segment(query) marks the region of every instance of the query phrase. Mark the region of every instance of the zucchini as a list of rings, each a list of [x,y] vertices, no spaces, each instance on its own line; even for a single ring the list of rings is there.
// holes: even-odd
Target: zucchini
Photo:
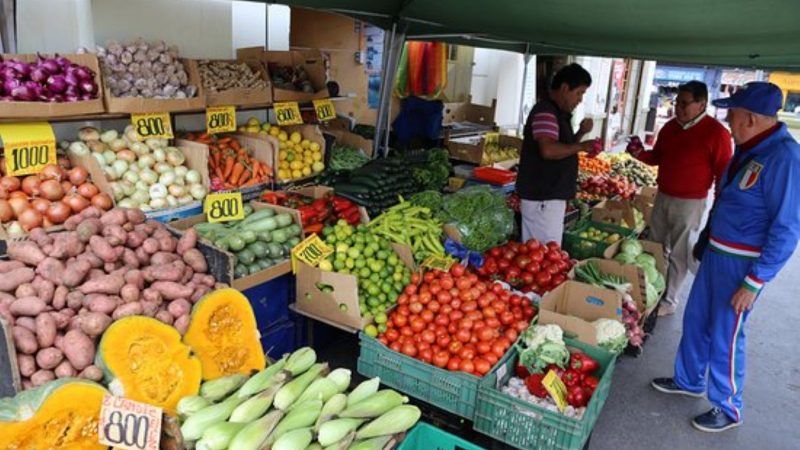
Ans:
[[[266,243],[261,241],[255,241],[247,246],[246,249],[250,251],[254,254],[256,259],[262,258],[268,255],[268,248]]]
[[[269,208],[264,208],[254,212],[250,215],[246,217],[237,226],[243,227],[250,223],[258,221],[262,219],[272,217],[276,215],[275,211]]]
[[[286,213],[282,213],[275,216],[275,219],[279,228],[282,228],[287,227],[292,224],[292,218],[290,214]]]
[[[233,251],[237,252],[241,250],[245,247],[245,241],[237,234],[231,234],[227,239],[228,248]]]
[[[254,262],[254,263],[247,265],[247,270],[250,275],[254,274],[263,270],[259,264]]]
[[[274,259],[278,259],[283,257],[283,251],[282,246],[276,243],[270,243],[272,244],[268,244],[269,256],[270,258]]]
[[[257,235],[253,230],[243,230],[238,233],[239,236],[244,240],[246,244],[250,244],[257,241],[258,236]]]
[[[237,261],[239,263],[247,265],[252,264],[255,259],[253,252],[247,249],[244,249],[236,253]]]
[[[249,271],[246,265],[244,264],[235,264],[234,271],[234,277],[237,278],[241,278],[248,275]]]

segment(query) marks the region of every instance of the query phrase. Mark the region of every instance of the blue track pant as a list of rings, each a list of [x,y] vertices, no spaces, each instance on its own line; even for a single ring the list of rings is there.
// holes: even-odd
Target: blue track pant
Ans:
[[[753,260],[721,254],[709,248],[705,253],[687,303],[683,320],[683,333],[675,360],[675,381],[682,389],[699,393],[707,389],[710,402],[724,411],[727,416],[737,421],[742,421],[742,396],[745,373],[745,339],[744,324],[751,311],[737,314],[731,305],[731,300],[750,270]]]

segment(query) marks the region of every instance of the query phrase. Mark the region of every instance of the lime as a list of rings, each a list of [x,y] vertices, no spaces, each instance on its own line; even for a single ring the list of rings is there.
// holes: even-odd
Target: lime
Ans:
[[[353,259],[356,259],[360,257],[361,253],[361,251],[356,246],[352,247],[348,250],[348,256]]]
[[[365,267],[366,266],[366,262],[362,259],[361,260],[360,258],[355,261],[355,267],[360,269]]]
[[[367,305],[370,307],[374,307],[380,304],[380,299],[377,297],[369,297],[367,301]]]
[[[379,260],[385,260],[388,258],[389,254],[388,252],[384,250],[381,250],[377,252],[377,255],[376,255]]]
[[[387,326],[384,322],[384,324],[379,324],[377,328],[379,332],[379,333],[383,333],[387,330]]]
[[[368,294],[374,296],[374,295],[378,295],[381,291],[380,287],[377,285],[373,284],[369,286],[367,290]]]
[[[378,273],[374,273],[374,272],[370,275],[369,279],[373,282],[376,283],[380,282],[380,276]]]
[[[349,269],[353,269],[355,266],[355,260],[351,258],[347,258],[345,262],[345,266]]]
[[[378,329],[373,325],[371,324],[366,326],[364,330],[365,334],[369,336],[375,338],[378,334]]]
[[[336,259],[333,264],[334,269],[338,272],[345,268],[345,264],[343,260],[339,259]]]
[[[401,282],[403,278],[403,276],[402,272],[395,272],[392,276],[393,281],[397,282]]]
[[[324,271],[328,271],[328,272],[333,270],[333,266],[331,262],[327,260],[322,260],[319,264],[319,266],[320,270]]]
[[[371,273],[368,268],[365,267],[361,267],[358,273],[359,278],[365,279],[370,277]],[[358,263],[360,262],[364,262],[360,260],[356,262],[356,266],[358,269]]]
[[[390,254],[387,260],[388,264],[392,265],[393,266],[400,264],[401,262],[397,256],[396,254]]]
[[[374,256],[375,252],[375,250],[372,245],[371,243],[370,245],[365,248],[364,251],[364,256],[369,258],[370,257]]]
[[[382,293],[380,293],[379,295],[378,293],[378,298],[380,301],[381,302],[385,302],[388,300],[388,296],[386,294]]]

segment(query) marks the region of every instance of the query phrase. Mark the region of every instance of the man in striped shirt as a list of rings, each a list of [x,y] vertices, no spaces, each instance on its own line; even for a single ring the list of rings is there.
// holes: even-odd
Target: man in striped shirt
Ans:
[[[582,137],[592,129],[592,119],[584,119],[581,123],[578,132],[574,132],[571,123],[571,113],[580,104],[587,89],[591,84],[591,75],[578,64],[571,64],[559,70],[552,79],[548,98],[537,103],[527,118],[524,130],[524,138],[516,189],[521,199],[522,227],[522,241],[534,238],[544,243],[552,241],[561,244],[566,201],[575,198],[578,169],[578,151],[592,151],[594,144],[592,140],[580,142]]]

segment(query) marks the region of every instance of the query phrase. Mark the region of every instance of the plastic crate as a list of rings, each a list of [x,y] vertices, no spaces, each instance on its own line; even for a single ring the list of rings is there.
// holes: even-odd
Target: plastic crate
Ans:
[[[504,386],[513,375],[518,353],[514,350],[512,356],[504,361],[505,368],[487,375],[480,384],[473,428],[480,432],[505,443],[524,450],[543,449],[555,449],[559,450],[582,449],[590,435],[610,392],[611,382],[617,356],[599,348],[571,339],[565,339],[567,346],[579,349],[598,361],[602,370],[598,386],[591,399],[581,420],[570,418],[559,413],[548,410],[501,392],[498,388]]]
[[[488,167],[479,167],[473,170],[473,178],[496,185],[504,186],[515,182],[518,173],[507,170]]]
[[[290,285],[295,285],[291,274],[287,274],[245,290],[243,293],[248,299],[253,309],[254,315],[259,329],[267,329],[274,326],[277,323],[288,319],[288,305],[290,296],[289,291]]]
[[[464,418],[472,420],[474,414],[478,388],[481,379],[469,374],[444,370],[392,350],[375,339],[360,332],[360,353],[357,364],[358,372],[367,377],[380,377],[382,383],[409,395]],[[509,350],[492,369],[492,372],[504,364],[512,354]]]
[[[294,323],[289,321],[285,321],[265,330],[260,330],[262,350],[272,359],[279,359],[282,355],[292,352],[297,349]]]
[[[604,251],[612,244],[606,242],[580,237],[580,233],[584,232],[591,227],[603,231],[613,234],[618,234],[621,239],[634,238],[636,234],[634,230],[629,229],[609,224],[597,222],[587,221],[564,233],[563,240],[563,247],[573,259],[581,260],[591,258],[602,258]]]
[[[397,448],[397,450],[484,450],[483,448],[464,440],[438,428],[423,422],[419,422],[406,436],[402,442]]]

